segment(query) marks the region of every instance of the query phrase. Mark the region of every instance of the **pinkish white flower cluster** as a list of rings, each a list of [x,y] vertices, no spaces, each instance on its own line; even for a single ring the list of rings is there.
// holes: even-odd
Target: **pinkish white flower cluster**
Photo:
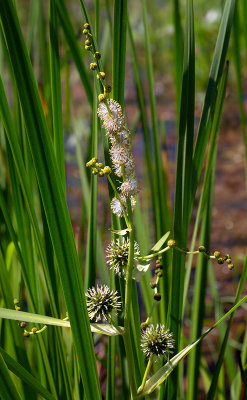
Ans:
[[[121,218],[123,215],[123,210],[122,205],[126,207],[126,199],[130,197],[132,209],[134,209],[136,203],[134,197],[138,192],[138,187],[135,175],[135,166],[133,156],[131,152],[130,137],[130,132],[125,127],[125,118],[122,112],[121,106],[115,100],[107,99],[107,100],[100,102],[98,109],[98,115],[101,119],[111,144],[110,154],[115,174],[120,178],[124,179],[119,187],[121,203],[117,198],[113,198],[111,205],[112,212]]]

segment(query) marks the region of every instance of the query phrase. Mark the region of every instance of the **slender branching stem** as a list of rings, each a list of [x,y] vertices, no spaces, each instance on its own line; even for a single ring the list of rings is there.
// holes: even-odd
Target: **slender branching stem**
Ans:
[[[125,298],[124,319],[124,335],[123,335],[128,366],[130,386],[132,398],[135,398],[137,391],[135,372],[135,365],[133,355],[131,338],[130,333],[130,314],[131,310],[132,288],[132,278],[134,258],[134,228],[132,214],[131,203],[130,199],[127,199],[127,210],[130,224],[129,241],[129,252],[127,268],[126,275]]]
[[[138,389],[138,393],[137,391],[138,395],[144,388],[148,375],[149,372],[153,361],[153,354],[149,359],[145,372],[143,378],[141,386]]]

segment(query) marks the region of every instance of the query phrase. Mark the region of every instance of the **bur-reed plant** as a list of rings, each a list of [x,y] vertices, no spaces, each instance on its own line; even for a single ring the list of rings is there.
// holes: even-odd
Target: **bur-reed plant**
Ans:
[[[114,1],[113,14],[107,1],[106,6],[110,33],[112,42],[112,86],[101,60],[109,61],[98,49],[99,38],[100,4],[95,0],[95,21],[92,25],[85,2],[80,0],[83,22],[83,51],[79,46],[64,0],[49,0],[49,50],[45,42],[44,16],[41,1],[33,1],[27,45],[23,38],[17,13],[19,5],[1,0],[0,4],[2,51],[1,77],[5,77],[7,67],[13,94],[12,104],[7,100],[6,87],[0,80],[1,153],[6,171],[0,189],[1,222],[0,273],[1,305],[0,394],[3,399],[33,399],[42,397],[48,399],[101,399],[102,391],[98,368],[107,363],[107,380],[105,398],[148,398],[152,395],[160,399],[198,399],[199,373],[203,376],[207,399],[226,398],[225,381],[238,399],[246,394],[246,373],[247,335],[241,345],[241,368],[235,366],[233,349],[229,345],[229,333],[235,311],[246,301],[247,295],[240,300],[247,274],[246,260],[231,310],[224,313],[220,304],[211,262],[221,268],[232,270],[234,266],[230,255],[221,253],[210,244],[210,235],[218,137],[228,75],[226,57],[235,7],[235,0],[225,0],[199,126],[194,144],[195,74],[195,45],[193,0],[186,0],[184,33],[182,27],[180,1],[175,1],[173,7],[175,36],[174,57],[176,61],[175,78],[177,98],[177,166],[174,209],[171,213],[162,157],[146,0],[141,1],[144,30],[148,89],[151,114],[151,133],[149,137],[149,125],[127,1]],[[66,200],[59,32],[61,26],[66,42],[66,46],[74,61],[92,111],[92,126],[88,152],[90,160],[83,160],[79,140],[76,136],[76,147],[83,193],[83,208],[88,222],[87,233],[86,259],[80,264]],[[136,177],[131,131],[128,127],[124,104],[126,43],[127,31],[130,39],[131,55],[139,104],[145,151],[145,159],[155,228],[144,227],[145,219],[140,204],[143,188]],[[112,224],[111,237],[104,256],[97,220],[97,179],[107,180]],[[201,350],[201,342],[217,326],[220,334],[220,346],[213,375],[208,369]],[[30,57],[34,46],[32,33],[37,22],[40,43],[44,96],[42,104]],[[218,313],[217,322],[203,333],[208,269],[211,287]],[[183,322],[188,306],[187,294],[191,283],[192,258],[197,257],[196,276],[193,285],[193,303],[189,315],[191,326],[189,343],[184,335]],[[200,194],[192,240],[188,249],[188,230],[198,187]],[[69,103],[68,82],[68,54],[65,58],[66,78],[66,124],[68,128]],[[188,354],[187,386],[183,385],[183,360]],[[234,54],[239,78],[239,49],[238,45]],[[103,344],[106,356],[104,360],[97,351],[99,344]],[[202,190],[199,186],[204,160],[206,160]],[[98,143],[103,143],[104,157],[99,159]],[[235,42],[238,18],[235,14]],[[154,237],[155,245],[150,245],[150,236]],[[226,365],[226,381],[222,373]],[[238,82],[239,97],[242,88]]]

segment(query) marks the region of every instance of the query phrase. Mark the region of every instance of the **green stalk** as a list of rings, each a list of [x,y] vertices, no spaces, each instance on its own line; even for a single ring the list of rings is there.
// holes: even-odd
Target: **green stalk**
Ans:
[[[149,372],[152,364],[153,358],[153,354],[149,359],[146,369],[144,374],[142,383],[140,387],[138,389],[138,393],[142,393],[141,392],[143,389],[145,385],[148,375]]]
[[[124,341],[127,360],[131,394],[134,399],[137,392],[135,369],[132,347],[130,332],[131,303],[132,297],[132,275],[133,271],[134,251],[134,229],[132,213],[131,204],[130,199],[127,199],[127,208],[130,226],[129,239],[129,251],[127,268],[126,275],[125,296],[124,319],[124,333],[123,337]]]

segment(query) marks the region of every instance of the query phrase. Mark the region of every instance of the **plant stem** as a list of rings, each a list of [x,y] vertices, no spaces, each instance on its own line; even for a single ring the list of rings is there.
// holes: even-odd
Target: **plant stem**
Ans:
[[[132,214],[131,203],[130,199],[127,199],[127,209],[129,220],[130,225],[129,240],[129,251],[127,268],[126,275],[125,298],[124,321],[124,334],[123,336],[126,354],[128,366],[130,387],[131,393],[132,398],[135,398],[137,391],[135,371],[135,365],[133,357],[132,344],[130,334],[130,313],[131,309],[132,289],[132,278],[134,255],[134,230]]]
[[[139,394],[144,388],[148,375],[149,372],[152,364],[153,359],[153,355],[150,356],[152,357],[150,357],[144,374],[142,383],[140,387],[139,386],[138,391],[137,393]]]

